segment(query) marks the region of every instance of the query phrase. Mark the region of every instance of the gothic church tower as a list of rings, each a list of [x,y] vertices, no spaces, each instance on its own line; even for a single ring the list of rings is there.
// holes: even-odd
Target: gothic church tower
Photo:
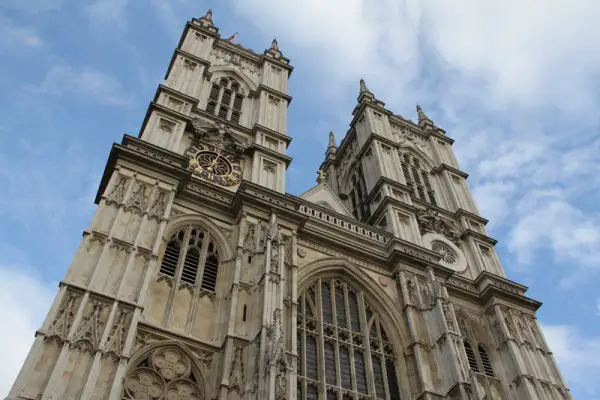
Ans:
[[[394,114],[362,82],[351,126],[338,147],[332,132],[316,185],[298,198],[285,192],[285,172],[291,160],[285,153],[291,139],[287,134],[288,79],[293,69],[275,41],[260,55],[235,43],[235,36],[222,39],[210,12],[187,23],[164,80],[149,107],[138,138],[127,135],[112,148],[98,192],[97,209],[13,387],[8,399],[51,400],[184,400],[281,400],[285,399],[562,400],[571,398],[534,316],[541,303],[526,297],[526,287],[506,279],[485,226],[487,221],[479,215],[452,150],[452,141],[418,106],[418,123]]]

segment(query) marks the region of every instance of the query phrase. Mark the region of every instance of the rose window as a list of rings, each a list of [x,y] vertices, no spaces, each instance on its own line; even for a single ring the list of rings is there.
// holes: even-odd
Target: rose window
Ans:
[[[455,264],[458,258],[456,253],[451,247],[444,243],[439,241],[434,241],[432,244],[432,250],[441,256],[441,261],[447,264]]]

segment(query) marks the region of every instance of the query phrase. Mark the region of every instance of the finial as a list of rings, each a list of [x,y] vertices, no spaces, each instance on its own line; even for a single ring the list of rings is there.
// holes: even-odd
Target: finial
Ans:
[[[433,121],[427,116],[420,106],[420,105],[417,104],[416,107],[417,114],[418,116],[418,120],[419,124],[423,124],[428,123],[432,125],[433,125]]]
[[[235,33],[226,39],[225,40],[231,43],[233,43],[233,42],[236,38],[238,34],[238,32],[235,32]]]
[[[271,48],[273,50],[280,51],[278,45],[278,43],[275,37],[272,41]]]
[[[329,135],[329,139],[328,148],[336,147],[334,134],[332,130],[330,130]]]
[[[318,176],[317,178],[317,182],[320,184],[325,183],[327,174],[323,169],[319,169],[317,172]]]
[[[209,8],[204,16],[201,17],[199,21],[201,22],[203,26],[208,27],[214,27],[214,25],[212,19],[212,9]]]
[[[365,80],[361,78],[360,81],[360,92],[364,92],[369,91],[369,90],[366,85]]]

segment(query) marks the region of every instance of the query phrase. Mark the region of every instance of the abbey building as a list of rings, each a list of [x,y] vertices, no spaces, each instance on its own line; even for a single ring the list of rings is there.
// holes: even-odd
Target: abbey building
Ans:
[[[292,138],[287,134],[288,82],[292,67],[275,40],[264,53],[256,53],[220,35],[211,12],[188,23],[136,138],[128,135],[111,149],[96,200],[97,208],[8,398],[35,400],[284,400],[365,400],[562,400],[571,398],[534,315],[541,304],[525,295],[527,288],[506,278],[495,252],[496,241],[489,236],[452,150],[453,140],[417,106],[417,122],[392,113],[361,80],[350,129],[338,143],[331,133],[315,186],[298,197],[286,193],[286,170],[292,160],[285,152]]]

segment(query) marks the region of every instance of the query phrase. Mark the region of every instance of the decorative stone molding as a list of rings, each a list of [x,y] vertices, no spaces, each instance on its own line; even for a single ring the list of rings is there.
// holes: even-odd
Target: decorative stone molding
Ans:
[[[422,210],[417,213],[417,221],[422,235],[429,233],[437,233],[442,235],[457,245],[460,245],[460,236],[457,231],[457,230],[453,224],[442,217],[438,212],[431,209],[425,209],[427,210]]]
[[[390,236],[380,233],[360,225],[347,221],[346,220],[320,210],[315,209],[307,205],[303,204],[298,207],[298,212],[320,220],[332,225],[334,225],[347,231],[361,236],[382,244],[386,244],[390,241]]]
[[[461,249],[454,243],[448,240],[447,237],[437,233],[427,233],[423,235],[423,240],[424,246],[439,254],[441,256],[439,263],[444,266],[458,272],[464,271],[468,266],[466,258]]]

